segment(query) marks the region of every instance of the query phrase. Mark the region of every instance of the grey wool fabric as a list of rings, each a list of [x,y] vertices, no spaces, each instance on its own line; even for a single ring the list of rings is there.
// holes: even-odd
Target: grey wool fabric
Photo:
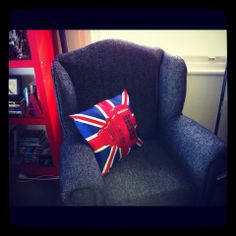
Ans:
[[[101,42],[95,43],[76,51],[60,55],[54,65],[54,71],[61,71],[63,66],[63,74],[58,75],[66,78],[56,82],[59,87],[67,87],[71,88],[72,83],[74,87],[70,96],[66,97],[66,93],[62,100],[69,99],[68,101],[63,101],[67,106],[67,110],[70,106],[70,98],[74,94],[73,90],[76,91],[76,101],[72,102],[73,106],[77,102],[76,113],[87,109],[100,101],[114,97],[119,94],[126,88],[130,97],[131,106],[139,125],[139,133],[144,138],[151,138],[155,136],[157,124],[157,91],[159,71],[159,67],[163,54],[162,49],[154,49],[142,47],[131,43],[125,43],[122,41],[106,40]],[[65,121],[69,119],[67,115],[72,111],[66,110],[63,114]],[[70,77],[70,82],[65,82],[67,75]],[[149,117],[152,115],[153,119],[146,119],[143,114]],[[58,73],[53,73],[57,76]]]
[[[168,122],[165,127],[163,134],[163,138],[169,149],[173,153],[172,156],[185,167],[198,187],[198,190],[202,193],[210,188],[208,185],[214,184],[218,174],[227,171],[227,150],[226,146],[218,137],[214,135],[207,129],[203,127],[194,121],[182,115],[172,119],[170,122]],[[208,174],[211,172],[211,175]]]
[[[74,51],[56,56],[52,66],[52,70],[55,86],[57,103],[63,134],[63,140],[60,152],[61,178],[61,194],[65,205],[90,206],[156,206],[207,205],[212,199],[211,194],[217,187],[217,176],[227,169],[227,147],[221,140],[208,130],[182,114],[186,93],[186,79],[187,69],[183,60],[179,57],[173,56],[158,48],[145,47],[121,40],[103,40]],[[131,151],[127,157],[114,164],[107,176],[102,177],[99,167],[92,150],[77,130],[72,119],[67,116],[82,111],[105,99],[111,98],[122,92],[125,87],[130,97],[131,108],[135,115],[138,125],[138,133],[144,142],[144,146]]]
[[[114,165],[109,174],[104,180],[106,185],[109,190],[107,196],[108,204],[118,206],[132,205],[139,206],[139,205],[150,206],[154,205],[159,206],[165,206],[194,205],[196,204],[194,196],[196,194],[196,190],[190,179],[185,171],[176,167],[176,162],[169,157],[158,141],[154,139],[155,140],[147,140],[141,149],[136,149],[128,156]]]
[[[61,181],[62,197],[65,203],[72,205],[77,203],[77,202],[74,196],[79,195],[78,202],[79,205],[88,205],[92,204],[101,205],[105,204],[105,200],[104,196],[105,190],[105,185],[103,180],[101,174],[99,167],[94,157],[93,151],[86,145],[82,144],[77,145],[80,141],[77,132],[66,137],[63,142],[61,148],[61,167],[61,176],[60,176],[63,181]],[[75,190],[79,189],[79,191]]]

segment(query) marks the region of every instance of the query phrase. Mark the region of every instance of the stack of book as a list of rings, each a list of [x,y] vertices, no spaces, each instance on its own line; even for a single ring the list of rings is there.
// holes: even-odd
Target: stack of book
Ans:
[[[40,130],[36,130],[24,129],[20,134],[17,146],[17,151],[19,155],[23,158],[23,162],[26,163],[30,163],[39,164],[41,163],[40,159],[45,150],[49,149],[49,145],[47,139],[45,131],[41,129]]]
[[[17,95],[11,95],[10,94],[8,103],[9,105],[9,111],[8,113],[10,117],[24,117],[22,116],[29,117],[42,116],[42,111],[37,94],[37,88],[35,82],[36,81],[33,81],[24,88],[22,96],[21,94]]]
[[[8,102],[8,113],[10,117],[20,117],[24,116],[24,115],[26,111],[25,100],[23,96],[17,96],[13,98],[13,96]]]

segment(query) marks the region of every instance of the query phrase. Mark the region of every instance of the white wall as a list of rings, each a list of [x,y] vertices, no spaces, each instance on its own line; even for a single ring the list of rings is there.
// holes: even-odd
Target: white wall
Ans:
[[[154,47],[160,47],[172,54],[183,56],[227,56],[227,47],[226,38],[227,40],[226,30],[91,30],[91,41],[93,42],[104,39],[113,38],[119,39],[123,39],[137,43],[143,45]]]
[[[190,74],[187,78],[187,94],[183,111],[183,114],[193,119],[204,126],[214,132],[220,99],[221,89],[222,89],[223,77],[222,75],[198,74]],[[227,142],[227,100],[225,98],[219,129],[218,136]],[[227,98],[227,92],[225,97]]]

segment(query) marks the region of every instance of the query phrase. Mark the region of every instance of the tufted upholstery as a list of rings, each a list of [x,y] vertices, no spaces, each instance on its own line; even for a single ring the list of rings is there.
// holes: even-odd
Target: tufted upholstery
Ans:
[[[143,205],[168,206],[179,205],[193,205],[208,204],[211,198],[210,194],[216,183],[216,176],[226,169],[226,158],[227,146],[212,133],[197,123],[186,117],[182,113],[186,92],[186,65],[180,57],[173,56],[158,48],[150,48],[119,40],[103,40],[72,52],[59,55],[53,62],[52,69],[57,99],[57,103],[63,132],[63,141],[60,154],[61,164],[61,190],[63,202],[69,205],[106,205],[110,206]],[[131,105],[137,119],[139,133],[144,142],[144,146],[130,153],[128,157],[123,159],[115,165],[107,176],[102,177],[93,153],[74,126],[72,119],[68,118],[69,114],[77,113],[103,100],[119,94],[125,87],[130,95]]]

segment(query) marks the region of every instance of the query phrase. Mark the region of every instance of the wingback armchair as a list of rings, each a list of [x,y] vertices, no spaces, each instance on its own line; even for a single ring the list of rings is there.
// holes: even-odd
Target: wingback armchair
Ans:
[[[186,76],[187,70],[184,60],[179,57],[171,55],[160,48],[145,47],[121,40],[103,40],[74,51],[58,55],[54,61],[52,67],[57,103],[63,135],[63,140],[60,150],[60,178],[62,199],[65,205],[90,206],[174,206],[211,205],[215,194],[224,181],[220,176],[227,170],[227,145],[206,128],[182,114],[186,93]],[[83,139],[72,120],[68,115],[80,112],[105,99],[111,98],[122,92],[125,87],[130,95],[130,102],[138,124],[138,132],[144,143],[143,147],[131,151],[129,155],[115,164],[108,175],[103,177],[93,152],[87,143]]]

